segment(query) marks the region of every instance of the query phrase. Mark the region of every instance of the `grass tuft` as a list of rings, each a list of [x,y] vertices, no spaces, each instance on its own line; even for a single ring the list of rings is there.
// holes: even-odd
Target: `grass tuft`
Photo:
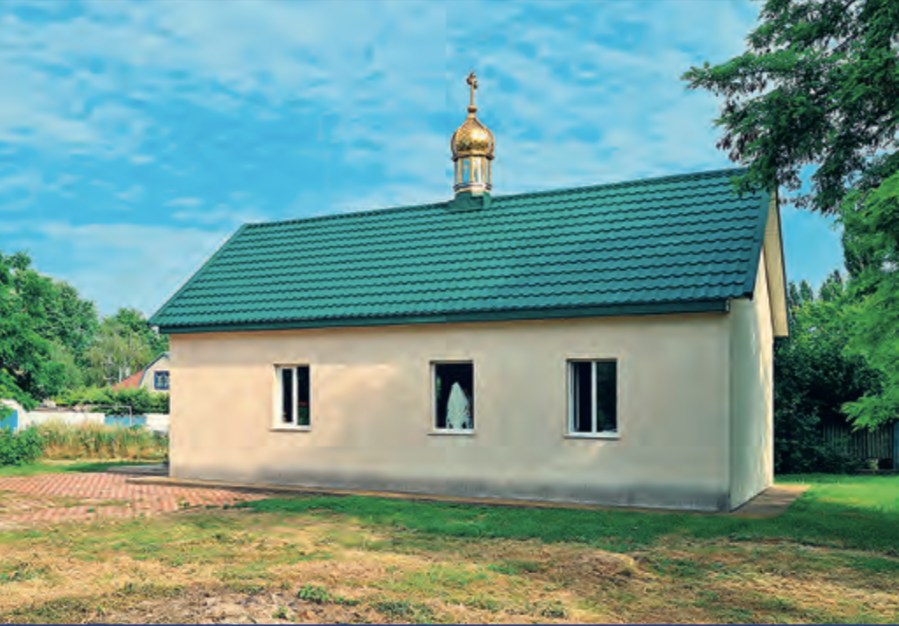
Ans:
[[[426,605],[419,603],[415,603],[404,600],[382,600],[374,603],[374,608],[383,614],[389,619],[394,620],[401,620],[421,623],[434,622],[434,617],[433,611]]]
[[[333,598],[329,591],[325,588],[320,586],[309,584],[305,584],[297,593],[297,598],[304,601],[317,604],[323,604],[331,602]]]
[[[567,617],[568,613],[561,601],[557,600],[550,601],[544,602],[537,604],[539,615],[550,618],[562,619]]]
[[[544,567],[539,563],[534,561],[520,560],[505,560],[501,562],[489,565],[488,569],[501,574],[510,575],[518,575],[526,573],[535,573],[541,571]]]

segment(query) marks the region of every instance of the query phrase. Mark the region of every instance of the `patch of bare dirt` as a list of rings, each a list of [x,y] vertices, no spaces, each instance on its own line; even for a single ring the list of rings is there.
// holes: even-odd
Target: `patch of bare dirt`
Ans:
[[[251,594],[229,591],[223,588],[191,587],[175,596],[162,599],[146,599],[133,603],[126,608],[110,611],[103,617],[103,621],[126,623],[351,623],[383,621],[383,616],[366,605],[347,606],[343,604],[306,602],[297,598],[295,592],[283,591],[263,591]]]

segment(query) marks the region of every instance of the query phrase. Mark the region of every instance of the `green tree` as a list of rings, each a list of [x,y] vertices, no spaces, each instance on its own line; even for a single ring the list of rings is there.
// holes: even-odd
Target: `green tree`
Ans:
[[[86,382],[96,385],[111,385],[121,381],[145,366],[156,356],[167,349],[167,339],[159,335],[149,327],[142,313],[133,309],[122,308],[113,315],[105,318],[100,324],[100,328],[86,353],[87,368]]]
[[[116,383],[145,366],[151,359],[167,349],[168,341],[149,327],[143,315],[138,310],[123,308],[100,321],[93,303],[81,298],[75,289],[66,283],[44,276],[31,267],[31,260],[22,252],[10,256],[0,255],[0,397],[10,397],[29,407],[38,400],[89,384],[107,385]]]
[[[872,427],[899,415],[899,318],[899,284],[895,246],[897,227],[897,174],[899,167],[899,3],[894,0],[765,0],[760,12],[760,25],[748,36],[746,52],[721,64],[690,68],[684,76],[692,89],[704,88],[723,98],[723,107],[716,124],[724,130],[718,146],[729,151],[730,159],[748,165],[748,173],[739,181],[741,188],[782,186],[793,193],[793,202],[826,213],[837,212],[843,222],[846,261],[854,302],[845,308],[846,340],[851,354],[860,357],[880,372],[882,384],[844,407],[856,424]],[[801,176],[804,167],[812,165],[811,189],[803,193]],[[802,286],[790,292],[791,298],[807,301]]]
[[[11,396],[26,405],[60,391],[67,386],[79,383],[79,371],[70,347],[64,342],[77,343],[75,337],[62,334],[60,327],[54,332],[52,313],[62,308],[57,299],[72,297],[68,286],[41,275],[32,268],[30,258],[21,252],[7,257],[0,252],[0,391],[6,396]],[[90,328],[90,323],[84,321],[86,333]]]
[[[802,280],[799,285],[798,291],[799,297],[797,304],[803,304],[814,301],[814,292],[810,284],[806,280]]]
[[[818,166],[811,177],[812,189],[793,198],[798,206],[807,205],[825,212],[836,211],[849,188],[863,178],[865,188],[872,188],[897,169],[896,141],[899,128],[899,63],[896,45],[899,28],[899,4],[894,0],[766,0],[760,11],[760,25],[748,36],[746,52],[723,63],[690,68],[684,75],[691,88],[704,88],[725,99],[717,124],[725,130],[718,146],[729,151],[731,159],[750,166],[743,185],[780,186],[798,192],[801,187],[801,168],[807,165]]]
[[[138,335],[154,355],[157,355],[168,350],[168,339],[165,335],[160,335],[149,326],[145,317],[141,312],[136,309],[130,308],[120,308],[111,318],[112,323]]]
[[[852,206],[843,211],[844,239],[848,267],[854,272],[852,287],[861,300],[852,309],[852,335],[849,342],[849,352],[863,356],[871,365],[881,372],[883,383],[881,387],[846,405],[845,410],[857,425],[873,427],[899,416],[899,172],[869,193],[856,192],[847,197],[846,204]]]
[[[834,270],[823,283],[819,291],[819,298],[826,302],[833,302],[838,301],[845,296],[845,286],[843,278],[839,271]]]
[[[844,286],[842,276],[835,272],[825,280],[816,297],[813,291],[808,299],[790,299],[790,336],[777,340],[775,347],[775,468],[777,472],[835,471],[847,469],[846,462],[837,451],[824,445],[821,433],[821,424],[846,422],[841,408],[847,403],[857,401],[866,394],[879,389],[880,377],[861,355],[847,353],[844,348],[850,336],[851,317],[849,313],[852,295]],[[798,294],[800,290],[792,283],[787,293]]]
[[[31,320],[35,331],[41,336],[59,345],[76,358],[80,358],[84,353],[98,327],[98,317],[94,303],[80,298],[77,292],[71,285],[45,276],[30,268],[26,267],[14,274],[13,286],[25,313]]]

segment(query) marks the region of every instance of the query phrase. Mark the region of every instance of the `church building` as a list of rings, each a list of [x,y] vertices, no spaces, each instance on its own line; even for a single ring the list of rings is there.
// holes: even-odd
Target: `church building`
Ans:
[[[706,171],[625,182],[506,195],[492,190],[495,137],[476,115],[474,74],[467,117],[450,139],[455,192],[421,205],[243,225],[150,320],[170,337],[171,405],[170,472],[175,478],[489,498],[576,502],[705,510],[732,510],[769,486],[773,477],[773,339],[787,334],[783,253],[776,191],[738,192],[733,181],[741,169]]]

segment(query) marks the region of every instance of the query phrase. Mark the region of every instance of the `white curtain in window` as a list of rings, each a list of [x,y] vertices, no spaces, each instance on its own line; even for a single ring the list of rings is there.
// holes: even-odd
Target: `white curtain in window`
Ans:
[[[470,401],[457,381],[452,385],[449,396],[447,406],[447,427],[451,429],[466,429],[471,428],[471,418]]]

